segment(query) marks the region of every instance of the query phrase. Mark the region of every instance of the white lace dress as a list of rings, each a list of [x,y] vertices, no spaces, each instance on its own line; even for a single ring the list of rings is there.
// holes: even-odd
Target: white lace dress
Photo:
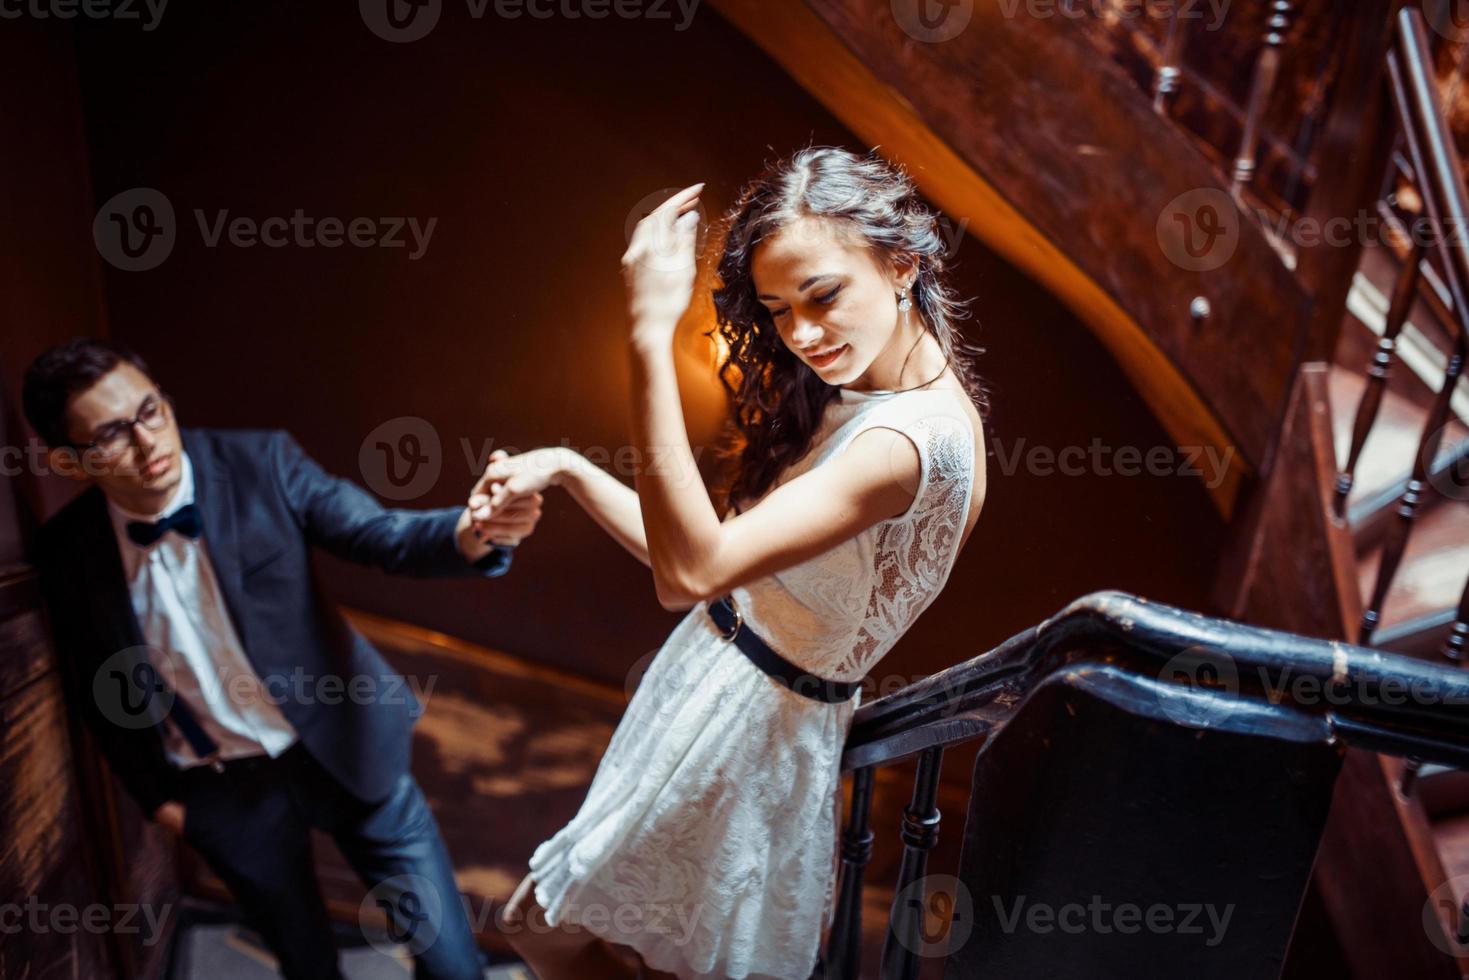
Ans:
[[[536,896],[551,923],[574,922],[603,938],[635,948],[651,967],[685,977],[762,977],[806,979],[815,966],[823,931],[832,923],[838,862],[841,751],[860,693],[838,705],[816,701],[773,682],[718,632],[702,603],[689,611],[652,660],[609,744],[582,806],[571,822],[537,848],[530,862]],[[731,592],[745,622],[781,655],[813,674],[838,681],[861,680],[941,591],[954,562],[969,508],[974,472],[974,432],[956,391],[856,392],[844,390],[829,406],[808,453],[776,481],[785,482],[839,453],[860,431],[880,425],[908,434],[921,453],[921,477],[911,509],[808,561]]]

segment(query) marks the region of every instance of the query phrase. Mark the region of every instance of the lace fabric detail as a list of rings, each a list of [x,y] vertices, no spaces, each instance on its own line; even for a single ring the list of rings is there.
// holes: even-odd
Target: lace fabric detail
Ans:
[[[679,623],[650,664],[608,746],[580,811],[563,829],[536,849],[529,866],[549,922],[576,921],[600,937],[635,948],[651,967],[685,977],[809,978],[835,911],[841,798],[840,752],[860,697],[834,705],[810,700],[775,683],[724,640],[700,603]],[[973,477],[973,433],[968,419],[945,392],[913,392],[833,401],[809,453],[777,481],[782,484],[840,453],[861,432],[875,426],[893,428],[913,439],[923,465],[911,509],[812,559],[734,591],[736,603],[752,628],[789,659],[824,677],[856,680],[873,668],[936,596],[948,578],[966,521]]]
[[[892,428],[909,437],[920,453],[921,473],[913,504],[907,513],[880,523],[823,554],[733,592],[745,619],[777,650],[812,673],[838,681],[860,680],[876,665],[943,589],[957,554],[967,520],[974,475],[974,433],[949,392],[924,391],[899,394],[857,403],[855,412],[837,413],[830,436],[780,477],[779,486],[847,449],[856,436],[874,427]]]

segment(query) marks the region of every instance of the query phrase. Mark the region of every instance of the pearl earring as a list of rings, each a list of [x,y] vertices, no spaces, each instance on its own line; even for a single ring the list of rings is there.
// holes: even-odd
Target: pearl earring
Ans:
[[[909,312],[913,306],[912,300],[906,288],[899,292],[899,297],[898,310],[904,313]]]

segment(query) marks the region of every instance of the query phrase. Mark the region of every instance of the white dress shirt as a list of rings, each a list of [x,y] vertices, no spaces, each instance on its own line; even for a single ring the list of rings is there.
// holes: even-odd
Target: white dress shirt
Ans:
[[[158,675],[192,711],[201,728],[218,744],[220,760],[262,755],[278,756],[297,740],[297,733],[274,703],[246,657],[224,601],[208,551],[208,541],[171,530],[147,548],[137,545],[126,533],[130,521],[157,522],[195,501],[193,465],[187,453],[181,453],[182,477],[174,495],[162,513],[153,517],[129,512],[108,500],[134,612]],[[202,761],[171,720],[165,727],[165,747],[171,762],[183,768],[199,765]]]

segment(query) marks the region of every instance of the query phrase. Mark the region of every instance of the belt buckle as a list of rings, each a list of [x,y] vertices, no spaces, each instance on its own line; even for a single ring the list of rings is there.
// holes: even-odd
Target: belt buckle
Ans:
[[[723,639],[727,641],[732,641],[736,638],[743,623],[742,615],[734,606],[732,602],[727,602],[721,599],[721,604],[728,608],[734,617],[734,622],[731,628],[727,631],[721,634]]]

